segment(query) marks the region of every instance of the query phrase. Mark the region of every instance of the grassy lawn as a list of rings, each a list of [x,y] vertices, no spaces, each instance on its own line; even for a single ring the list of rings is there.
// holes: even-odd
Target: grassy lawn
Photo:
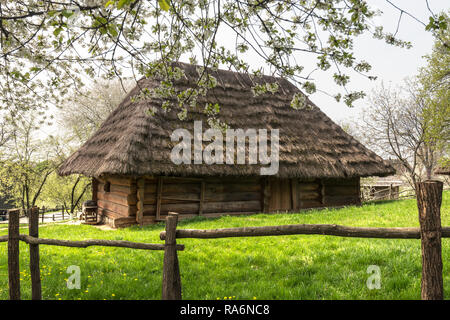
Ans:
[[[347,238],[305,235],[295,236],[216,239],[211,240],[193,239],[179,239],[179,243],[185,244],[186,250],[179,254],[184,299],[285,299],[420,299],[421,256],[419,240],[392,240]],[[40,246],[43,299],[161,299],[161,288],[163,253],[121,248],[90,247],[86,249]],[[179,222],[180,228],[199,229],[308,223],[332,223],[351,226],[390,227],[414,227],[419,226],[415,199],[336,209],[317,211],[295,214],[258,215],[238,217],[225,216],[217,219],[206,219],[198,218]],[[159,234],[165,227],[161,224],[141,228],[136,227],[119,230],[101,230],[91,226],[50,225],[40,228],[40,237],[77,240],[86,239],[108,239],[160,243]],[[0,299],[8,299],[7,258],[7,243],[0,243]],[[30,280],[28,264],[28,245],[21,243],[22,298],[30,299]],[[444,264],[444,296],[450,298],[450,239],[443,239],[442,251]],[[77,265],[81,270],[81,289],[68,289],[66,285],[67,267]],[[366,269],[371,265],[378,265],[381,271],[381,289],[368,290],[366,283],[369,276]],[[445,192],[442,207],[442,225],[450,226],[450,192]],[[6,234],[6,229],[0,228],[0,235]],[[20,233],[28,232],[25,227]]]

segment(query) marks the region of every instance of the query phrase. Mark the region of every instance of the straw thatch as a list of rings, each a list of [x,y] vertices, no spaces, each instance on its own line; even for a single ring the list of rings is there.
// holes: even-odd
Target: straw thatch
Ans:
[[[58,172],[62,175],[78,173],[94,177],[109,174],[135,176],[152,175],[203,176],[248,176],[260,174],[260,165],[207,165],[203,164],[175,165],[170,161],[170,153],[174,143],[169,140],[173,129],[185,128],[193,133],[193,120],[205,119],[202,109],[207,102],[220,104],[220,119],[232,128],[280,129],[280,157],[278,177],[319,178],[341,178],[367,176],[386,176],[395,172],[392,167],[345,132],[309,101],[311,108],[296,110],[289,106],[293,95],[300,91],[285,79],[265,76],[259,81],[278,82],[279,92],[254,96],[251,89],[252,83],[248,75],[222,70],[211,73],[218,81],[217,87],[209,91],[207,95],[198,99],[199,110],[190,110],[186,120],[180,121],[175,110],[166,113],[160,107],[162,102],[153,99],[137,100],[132,98],[139,92],[139,88],[154,88],[158,82],[154,79],[141,79],[136,87],[107,119],[96,133],[76,152],[65,161]],[[196,66],[179,64],[187,76],[175,84],[178,89],[187,89],[198,77]],[[152,116],[147,111],[152,107],[156,107],[157,112]],[[203,120],[203,131],[208,125]]]

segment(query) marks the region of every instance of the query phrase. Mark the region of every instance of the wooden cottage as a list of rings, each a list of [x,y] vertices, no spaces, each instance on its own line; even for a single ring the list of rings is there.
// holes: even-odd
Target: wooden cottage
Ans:
[[[285,211],[296,211],[307,208],[360,204],[360,177],[371,176],[386,176],[394,173],[394,169],[344,131],[308,100],[309,108],[297,110],[290,106],[293,95],[300,92],[294,85],[284,79],[265,76],[257,81],[276,82],[280,88],[277,93],[254,96],[251,89],[252,81],[248,75],[220,70],[211,73],[217,80],[217,86],[206,95],[198,97],[199,110],[189,110],[187,119],[180,121],[177,115],[179,110],[163,111],[159,99],[133,99],[141,88],[154,89],[159,82],[155,79],[142,79],[135,88],[86,143],[63,163],[59,171],[60,175],[83,174],[93,178],[93,198],[98,204],[98,212],[112,227],[121,227],[136,224],[148,224],[163,220],[168,211],[178,212],[183,217],[204,216],[209,217],[224,214],[238,214]],[[231,128],[279,129],[279,167],[277,175],[263,177],[260,173],[261,164],[174,164],[169,156],[176,142],[171,142],[171,134],[175,129],[184,128],[192,132],[195,120],[203,120],[203,127],[207,127],[207,120],[202,110],[206,103],[218,103],[221,107],[218,117]],[[185,77],[175,82],[175,89],[183,90],[193,85],[198,77],[196,66],[179,63],[179,67],[184,71]],[[156,112],[149,113],[150,108]]]

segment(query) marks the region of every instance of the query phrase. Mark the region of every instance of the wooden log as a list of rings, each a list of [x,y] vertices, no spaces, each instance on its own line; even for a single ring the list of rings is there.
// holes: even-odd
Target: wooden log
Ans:
[[[304,191],[306,192],[301,192],[299,196],[300,201],[305,200],[315,200],[320,201],[320,191]]]
[[[99,209],[103,208],[116,213],[122,216],[135,216],[137,213],[137,207],[135,206],[129,206],[117,204],[109,201],[103,200],[98,200],[98,205]]]
[[[163,194],[171,194],[190,193],[195,193],[198,195],[201,191],[201,187],[200,183],[194,183],[174,184],[167,184],[165,179],[161,190]],[[156,193],[158,193],[158,184],[157,186]]]
[[[243,201],[221,202],[206,202],[204,205],[204,213],[221,212],[260,212],[260,200],[253,200],[251,201]]]
[[[93,201],[97,201],[98,199],[97,195],[99,190],[98,189],[99,181],[97,179],[93,178],[92,181],[92,186],[91,184],[92,192],[92,199]]]
[[[221,202],[205,202],[203,208],[203,213],[216,213],[223,212],[221,213],[232,212],[260,212],[260,200],[254,201],[243,201]],[[168,212],[173,211],[177,212],[181,215],[188,214],[198,214],[199,210],[199,202],[194,203],[183,203],[161,204],[160,215],[162,215]],[[156,206],[152,205],[144,205],[144,216],[149,215],[155,215],[156,211]],[[155,219],[161,219],[158,217]]]
[[[138,202],[137,203],[137,221],[140,226],[143,226],[144,208],[145,187],[145,180],[143,179],[139,179],[137,183],[137,198]]]
[[[320,187],[319,183],[306,183],[302,181],[299,181],[298,186],[298,191],[301,192],[316,191],[320,189]]]
[[[261,192],[243,192],[221,193],[214,193],[209,190],[207,185],[205,184],[204,202],[223,202],[244,201],[248,201],[255,200],[261,201]],[[178,192],[180,193],[163,193],[161,200],[162,205],[166,204],[177,203],[200,203],[199,193]],[[156,205],[157,201],[156,194],[152,194],[144,193],[144,205]],[[129,201],[128,205],[135,205],[137,204]],[[132,196],[129,196],[130,199]]]
[[[30,269],[31,280],[32,292],[32,300],[42,300],[42,294],[40,272],[40,267],[39,244],[29,244],[30,256],[30,263],[29,261]],[[30,210],[29,223],[29,235],[32,237],[39,238],[39,208],[35,207]]]
[[[150,181],[146,180],[145,187],[145,194],[156,194],[157,190],[157,180],[155,181]]]
[[[262,179],[262,212],[267,213],[270,211],[270,204],[271,190],[271,186],[270,181],[268,177],[266,177]]]
[[[241,192],[261,192],[261,183],[257,182],[258,183],[235,183],[237,182],[231,183],[222,183],[218,182],[216,183],[207,183],[207,189],[209,192],[218,194],[218,193]]]
[[[205,198],[205,182],[203,181],[201,181],[200,202],[199,205],[199,215],[202,215],[203,213],[203,209]]]
[[[359,189],[358,189],[356,184],[354,185],[346,185],[338,186],[334,185],[326,186],[325,193],[326,196],[357,196],[359,193]]]
[[[167,236],[165,240],[165,248],[163,270],[162,299],[165,300],[181,300],[182,297],[181,292],[181,282],[177,252],[175,249],[176,243],[176,231],[178,219],[178,214],[170,212],[166,220],[166,232]]]
[[[441,242],[442,232],[440,212],[440,208],[442,201],[443,182],[438,181],[430,180],[416,184],[417,200],[419,215],[421,241],[422,259],[421,300],[443,300],[443,284],[442,269],[443,271]]]
[[[280,193],[281,199],[281,205],[280,209],[283,210],[291,210],[292,208],[291,189],[291,184],[290,179],[281,179],[281,195]]]
[[[325,198],[326,194],[325,185],[323,181],[324,180],[320,180],[320,189],[319,187],[320,193],[320,202],[323,206],[325,203]]]
[[[203,178],[191,177],[176,177],[166,176],[165,178],[165,182],[168,184],[174,183],[178,184],[183,183],[199,183],[204,180]]]
[[[120,217],[118,218],[112,218],[112,223],[110,223],[112,227],[117,228],[123,228],[138,224],[137,223],[137,221],[136,217]],[[149,217],[144,216],[143,219],[143,225],[156,223],[155,222],[155,217],[153,216],[147,216]]]
[[[71,247],[84,248],[92,246],[101,246],[114,247],[129,248],[147,250],[164,250],[165,246],[162,244],[140,243],[133,242],[122,240],[101,240],[96,239],[79,241],[65,240],[53,239],[37,238],[27,235],[19,234],[19,239],[29,244],[42,245],[51,245],[58,246]],[[175,250],[184,250],[184,245],[177,245]]]
[[[134,195],[127,195],[123,193],[119,193],[109,192],[108,193],[104,192],[98,192],[98,200],[105,200],[113,203],[122,205],[126,206],[131,205],[137,205],[137,198],[136,194]]]
[[[158,181],[156,199],[157,203],[156,204],[156,219],[158,219],[160,218],[161,210],[161,202],[163,190],[163,179],[162,177],[158,177]]]
[[[291,194],[292,206],[292,210],[298,210],[299,208],[298,202],[299,198],[298,189],[298,180],[294,178],[295,179],[291,179]]]
[[[19,253],[19,218],[20,210],[10,210],[8,213],[9,218],[8,237],[8,266],[9,288],[9,296],[10,300],[20,300],[20,276]]]
[[[259,184],[261,179],[259,176],[249,177],[245,177],[223,176],[219,177],[215,176],[210,176],[208,177],[202,177],[203,180],[208,184],[251,184],[256,185],[254,184]]]
[[[278,179],[271,179],[270,182],[270,187],[271,193],[269,203],[269,211],[271,212],[277,210],[281,207],[280,185],[280,180]]]
[[[324,199],[324,204],[328,206],[337,205],[343,205],[358,204],[359,202],[359,197],[358,195],[354,195],[352,196],[325,196]]]
[[[300,208],[311,208],[322,207],[323,205],[323,203],[321,201],[317,200],[300,200]]]
[[[420,239],[420,232],[419,228],[380,228],[352,227],[329,224],[297,224],[295,225],[267,226],[261,227],[245,227],[221,229],[196,230],[190,229],[179,229],[176,234],[177,238],[214,238],[237,237],[270,236],[295,235],[314,235],[312,234],[347,237],[370,238],[393,239]],[[450,237],[450,227],[445,227],[445,233],[446,237]],[[161,240],[165,240],[165,234],[163,231],[160,235]]]
[[[121,193],[126,195],[135,194],[136,194],[136,185],[134,184],[127,186],[111,184],[110,187],[110,192],[113,193]],[[98,190],[103,192],[104,190],[104,184],[99,184]]]
[[[126,186],[130,186],[130,188],[133,184],[133,180],[132,178],[116,176],[109,176],[105,178],[107,179],[106,180],[112,184],[110,185],[117,185]]]
[[[323,181],[326,186],[327,187],[331,186],[335,186],[339,187],[344,185],[349,186],[356,186],[357,184],[357,180],[360,178],[352,178],[344,179],[334,178],[330,178],[328,179],[323,179]]]

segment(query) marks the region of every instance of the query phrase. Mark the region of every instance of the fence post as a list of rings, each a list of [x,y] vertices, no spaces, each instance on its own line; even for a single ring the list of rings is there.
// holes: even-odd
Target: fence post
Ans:
[[[441,250],[441,239],[442,231],[440,213],[440,208],[442,201],[443,183],[439,181],[429,180],[416,184],[417,200],[419,215],[422,256],[422,267],[421,296],[422,300],[443,300],[443,279],[442,274],[443,268]]]
[[[41,288],[40,269],[39,244],[29,244],[30,252],[30,272],[31,276],[32,296],[32,300],[41,300],[42,298]],[[38,239],[39,235],[39,207],[35,207],[31,209],[29,219],[29,235]]]
[[[164,258],[163,273],[162,296],[162,300],[181,300],[182,297],[181,292],[181,281],[178,258],[176,247],[176,230],[178,219],[178,214],[176,213],[169,212],[166,221],[166,232],[165,247]]]
[[[45,208],[44,206],[42,209],[42,223],[44,223]]]
[[[8,247],[8,264],[9,286],[9,294],[10,300],[20,300],[20,276],[19,253],[19,221],[20,210],[10,210],[8,215],[9,215]]]

